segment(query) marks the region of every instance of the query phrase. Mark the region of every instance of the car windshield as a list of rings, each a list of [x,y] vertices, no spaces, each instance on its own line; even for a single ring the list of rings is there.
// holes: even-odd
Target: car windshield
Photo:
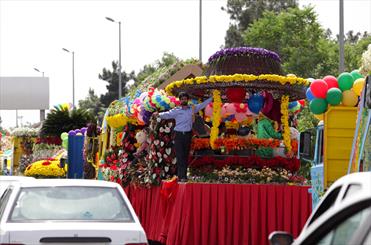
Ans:
[[[10,217],[10,222],[21,222],[55,220],[88,221],[123,222],[134,222],[133,218],[123,198],[120,193],[116,188],[102,187],[91,187],[69,186],[67,187],[34,187],[22,188],[13,207]]]

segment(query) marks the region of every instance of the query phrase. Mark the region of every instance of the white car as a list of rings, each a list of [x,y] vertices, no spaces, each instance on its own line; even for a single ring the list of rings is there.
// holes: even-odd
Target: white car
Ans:
[[[293,239],[292,235],[282,231],[274,232],[268,237],[272,245],[287,245],[292,244],[296,245],[311,244],[335,245],[342,244],[371,244],[371,243],[361,243],[364,241],[359,241],[360,234],[362,227],[368,227],[368,232],[371,232],[370,225],[365,221],[370,221],[371,217],[371,172],[349,174],[336,181],[328,190],[316,209],[312,213],[306,223],[297,239]],[[368,234],[366,229],[363,234],[366,240]],[[371,236],[368,236],[367,242],[371,242]]]
[[[147,244],[147,239],[144,231],[125,193],[119,184],[110,182],[94,180],[48,179],[43,179],[32,181],[14,183],[9,186],[0,199],[0,244],[33,244],[31,245],[50,243],[54,245],[61,244],[103,244],[132,245]]]
[[[22,176],[0,176],[0,198],[1,196],[8,186],[9,185],[12,183],[21,181],[25,181],[33,179],[36,179],[32,177]]]

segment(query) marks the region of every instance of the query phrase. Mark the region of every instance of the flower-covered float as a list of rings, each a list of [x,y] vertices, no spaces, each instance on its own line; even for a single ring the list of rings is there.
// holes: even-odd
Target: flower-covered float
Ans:
[[[112,102],[106,113],[101,136],[99,176],[106,180],[118,182],[123,185],[132,204],[139,217],[149,239],[165,244],[223,244],[233,240],[233,244],[266,244],[268,234],[274,230],[285,230],[297,235],[311,211],[311,201],[306,180],[295,174],[301,164],[296,156],[298,132],[294,127],[294,117],[304,103],[305,94],[309,81],[292,75],[283,76],[279,56],[273,52],[257,48],[224,49],[211,57],[205,75],[201,77],[188,78],[170,83],[164,91],[151,88],[149,91],[139,92],[132,98],[125,98]],[[188,183],[178,183],[175,177],[176,162],[172,138],[174,121],[168,120],[157,121],[151,116],[154,111],[167,111],[179,104],[176,97],[181,90],[187,92],[192,98],[192,103],[197,103],[212,96],[214,101],[195,117],[194,126],[194,135],[189,163]]]
[[[248,178],[251,169],[260,169],[267,168],[281,170],[289,170],[289,176],[299,169],[300,164],[297,158],[298,132],[290,124],[291,115],[298,111],[305,102],[306,90],[310,82],[291,74],[283,77],[279,57],[276,53],[260,48],[241,47],[237,48],[224,49],[216,53],[209,58],[208,67],[204,76],[186,79],[169,84],[165,89],[168,94],[176,96],[179,92],[184,91],[196,99],[203,99],[213,96],[213,103],[205,108],[204,119],[211,125],[210,137],[193,139],[192,147],[194,151],[190,163],[194,181],[205,180],[205,175],[211,176],[210,171],[214,177],[213,181],[223,179],[223,173],[227,173],[231,166],[243,167],[245,175],[243,179],[239,176],[235,179],[227,178],[233,182],[255,183],[254,178]],[[199,176],[201,168],[206,168],[203,175]],[[281,128],[281,133],[277,133],[277,127]],[[210,168],[210,165],[216,167],[216,169]],[[221,170],[225,166],[230,166]]]

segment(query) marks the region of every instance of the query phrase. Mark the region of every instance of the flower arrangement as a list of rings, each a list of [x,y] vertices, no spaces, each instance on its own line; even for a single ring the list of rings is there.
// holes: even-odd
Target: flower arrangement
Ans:
[[[39,129],[23,127],[24,128],[15,128],[11,133],[12,136],[21,137],[34,137],[38,136],[39,132]]]
[[[210,144],[212,148],[213,149],[217,148],[216,147],[214,143],[217,138],[218,138],[220,121],[221,119],[221,115],[220,115],[222,103],[220,93],[220,91],[216,90],[214,90],[213,93],[213,119],[211,131],[210,136]]]
[[[47,178],[65,177],[66,175],[67,169],[67,165],[63,168],[60,167],[60,159],[51,158],[46,160],[41,160],[28,165],[24,173],[25,176],[29,176]]]
[[[210,169],[193,169],[190,179],[191,182],[231,183],[235,183],[262,184],[269,184],[276,183],[285,184],[308,185],[309,181],[303,177],[296,175],[289,171],[285,169],[280,168],[274,169],[268,167],[264,167],[260,169],[226,166],[221,169],[216,169],[212,170]]]
[[[271,58],[279,62],[281,62],[281,60],[278,54],[274,52],[267,50],[263,48],[245,47],[238,47],[234,48],[227,48],[216,52],[216,53],[209,57],[208,62],[208,63],[212,63],[214,61],[227,56],[241,56],[254,54],[268,58]]]
[[[288,107],[289,103],[289,96],[285,95],[283,95],[281,101],[281,114],[282,112],[281,122],[283,126],[283,138],[284,144],[289,154],[291,152],[292,148],[291,143],[290,130],[289,121],[288,123],[289,117]]]
[[[263,139],[251,138],[233,137],[228,138],[219,138],[214,141],[216,149],[221,149],[223,146],[227,152],[234,150],[239,150],[252,148],[255,149],[259,147],[267,147],[276,148],[280,146],[280,140],[276,139]],[[194,138],[192,141],[191,150],[197,150],[210,149],[210,143],[209,139],[205,138]],[[297,140],[291,140],[291,145],[293,153],[297,153],[298,148],[298,144]]]
[[[42,143],[38,143],[40,144],[34,144],[33,147],[32,152],[33,150],[32,157],[33,161],[38,161],[44,159],[50,158],[50,157],[55,155],[62,149],[63,149],[61,145],[48,144]]]

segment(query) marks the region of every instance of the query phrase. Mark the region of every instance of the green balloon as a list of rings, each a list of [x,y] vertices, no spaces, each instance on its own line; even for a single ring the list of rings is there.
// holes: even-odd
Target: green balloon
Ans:
[[[351,74],[354,80],[354,81],[360,78],[364,78],[363,77],[359,72],[358,70],[354,70],[349,74]]]
[[[63,134],[62,132],[60,136],[62,140],[65,140],[63,139],[68,138],[68,133],[67,132],[63,132]]]
[[[339,87],[341,90],[342,91],[350,90],[352,88],[354,80],[353,76],[349,73],[347,72],[343,72],[345,73],[341,73],[338,78],[337,77]]]
[[[326,101],[327,99],[328,104],[333,105],[339,105],[341,103],[342,99],[342,91],[340,89],[336,88],[332,88],[330,89],[329,89],[326,96]]]
[[[327,101],[324,99],[318,98],[316,98],[312,100],[309,105],[310,109],[313,114],[322,114],[322,113],[326,112],[327,108]]]
[[[63,139],[62,143],[62,147],[67,150],[68,150],[68,139]]]

